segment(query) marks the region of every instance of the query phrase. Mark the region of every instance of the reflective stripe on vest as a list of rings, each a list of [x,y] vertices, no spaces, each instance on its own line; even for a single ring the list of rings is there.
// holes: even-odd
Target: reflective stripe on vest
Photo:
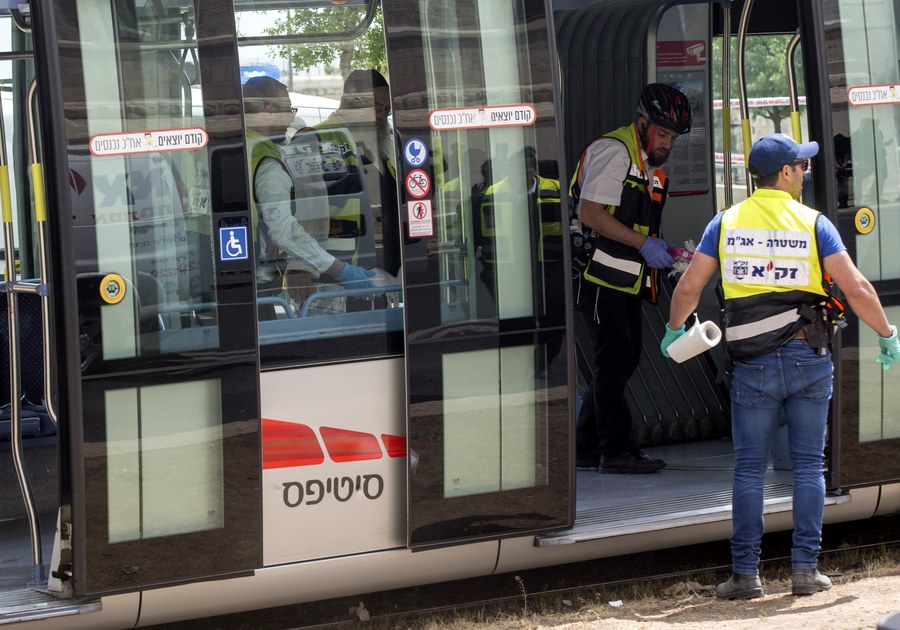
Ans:
[[[783,327],[791,325],[798,321],[800,318],[797,308],[796,308],[750,323],[728,327],[726,327],[726,339],[731,342],[741,341],[756,336],[775,331]]]
[[[620,206],[607,206],[609,213],[627,227],[646,236],[657,232],[666,188],[666,175],[662,169],[653,170],[652,182],[641,168],[643,161],[634,124],[613,131],[603,137],[616,139],[623,143],[628,151],[630,165],[623,182],[623,191]],[[645,286],[655,290],[655,270],[648,269],[638,249],[597,235],[595,248],[583,273],[584,278],[595,284],[634,295],[640,294]],[[583,159],[578,166],[570,190],[577,200],[580,190],[577,180]],[[651,291],[651,300],[655,300],[655,291]]]
[[[808,321],[799,314],[802,305],[817,305],[826,294],[822,282],[822,272],[815,229],[819,213],[795,201],[786,192],[763,188],[755,191],[751,197],[727,210],[722,216],[719,240],[719,255],[725,304],[726,342],[729,355],[734,359],[750,358],[768,353],[790,340]]]

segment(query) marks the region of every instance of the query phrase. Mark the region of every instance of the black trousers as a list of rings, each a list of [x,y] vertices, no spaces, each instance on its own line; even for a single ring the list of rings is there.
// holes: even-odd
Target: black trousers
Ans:
[[[618,291],[602,288],[583,280],[576,307],[575,317],[579,326],[591,345],[592,356],[585,350],[584,354],[592,357],[591,370],[592,376],[577,419],[576,438],[577,459],[594,459],[601,455],[614,456],[639,448],[633,437],[631,415],[625,396],[627,382],[639,365],[641,354],[641,299]]]

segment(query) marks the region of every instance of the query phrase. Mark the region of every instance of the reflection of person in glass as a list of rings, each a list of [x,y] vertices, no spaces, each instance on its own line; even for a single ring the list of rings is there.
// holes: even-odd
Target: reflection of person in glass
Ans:
[[[305,297],[303,289],[292,286],[290,280],[291,272],[296,271],[300,277],[330,276],[350,288],[372,287],[370,278],[375,272],[338,260],[305,231],[293,213],[294,186],[293,181],[282,160],[281,154],[276,142],[283,137],[286,129],[295,118],[286,86],[269,77],[255,77],[248,80],[243,89],[245,104],[253,221],[257,234],[257,249],[259,264],[257,270],[259,292],[276,293],[283,289],[299,294],[291,296],[299,303]]]
[[[325,173],[329,196],[332,200],[331,229],[334,235],[336,227],[343,225],[347,234],[371,229],[360,214],[369,210],[360,206],[364,191],[371,206],[371,220],[377,224],[381,219],[384,234],[396,232],[397,199],[396,194],[396,175],[393,156],[393,140],[388,120],[391,110],[391,98],[387,81],[376,69],[351,71],[345,81],[339,108],[315,128],[323,156],[334,170]],[[345,238],[329,239],[329,249],[341,259],[355,261],[372,253],[358,251],[357,239]],[[396,275],[399,268],[399,244],[386,237],[384,257],[377,265]],[[337,195],[347,195],[343,200]]]

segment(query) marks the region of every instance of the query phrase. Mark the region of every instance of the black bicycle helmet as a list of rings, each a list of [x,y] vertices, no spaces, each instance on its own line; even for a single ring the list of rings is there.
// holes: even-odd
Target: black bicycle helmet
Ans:
[[[690,132],[692,124],[692,111],[687,97],[680,91],[668,85],[660,83],[654,83],[646,85],[641,93],[636,113],[646,118],[652,123],[659,125],[679,134],[685,134]]]

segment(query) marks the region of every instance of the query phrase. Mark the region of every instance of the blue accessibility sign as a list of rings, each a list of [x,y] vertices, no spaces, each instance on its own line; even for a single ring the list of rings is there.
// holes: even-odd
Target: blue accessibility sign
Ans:
[[[247,226],[226,226],[219,228],[220,250],[220,259],[223,261],[243,260],[249,258]]]
[[[413,167],[418,167],[423,165],[428,158],[429,152],[424,142],[418,138],[413,138],[404,143],[403,155],[406,162]]]

